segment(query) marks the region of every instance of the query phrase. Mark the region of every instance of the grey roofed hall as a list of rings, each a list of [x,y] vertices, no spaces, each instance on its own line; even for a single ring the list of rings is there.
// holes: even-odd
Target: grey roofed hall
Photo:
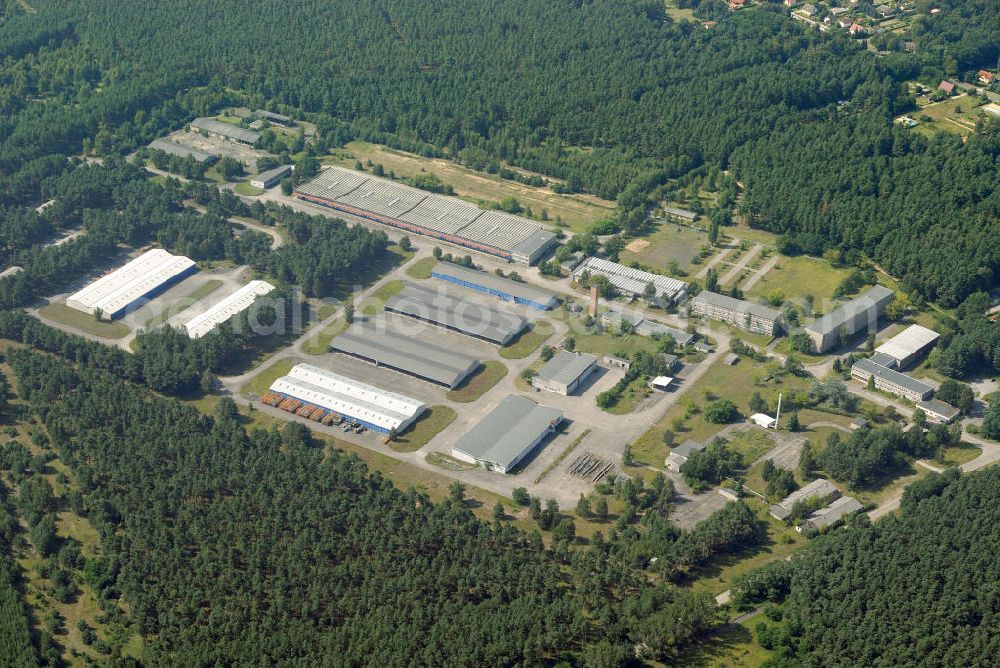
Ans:
[[[414,337],[409,337],[373,328],[356,325],[333,339],[330,345],[331,350],[361,358],[383,366],[452,388],[458,385],[479,366],[479,361],[474,357],[456,352]]]
[[[863,509],[863,504],[853,497],[847,496],[842,496],[823,508],[820,509],[811,514],[804,524],[807,527],[818,529],[833,525],[845,516]]]
[[[693,300],[741,313],[746,313],[767,320],[777,321],[782,315],[779,311],[749,301],[737,299],[730,296],[706,290],[702,290]]]
[[[861,358],[856,361],[854,366],[863,371],[909,391],[922,395],[926,395],[933,392],[933,387],[908,375],[880,365],[867,358]]]
[[[895,293],[890,289],[880,285],[874,285],[863,294],[845,303],[811,323],[805,326],[805,329],[821,335],[827,335],[837,330],[857,314],[867,310],[877,308],[880,302],[891,297]]]
[[[935,398],[931,398],[920,402],[917,405],[918,408],[926,413],[931,413],[937,416],[940,416],[949,421],[950,421],[959,415],[960,410],[948,403]]]
[[[213,134],[218,134],[234,140],[250,144],[254,144],[259,138],[260,134],[256,132],[210,118],[198,118],[191,122],[191,127],[196,129],[203,130]]]
[[[520,395],[512,394],[506,397],[489,413],[471,429],[460,437],[452,449],[480,462],[490,463],[506,470],[517,463],[534,446],[562,420],[562,412],[556,409],[540,405]]]
[[[671,448],[670,454],[685,458],[689,458],[692,452],[704,450],[707,444],[698,442],[691,439],[687,439],[678,446]]]
[[[570,385],[595,364],[598,358],[593,355],[585,353],[579,353],[562,350],[556,354],[538,370],[536,377],[542,380],[566,385]]]
[[[500,277],[489,273],[471,269],[447,262],[440,262],[433,268],[433,275],[437,277],[448,277],[458,281],[480,286],[498,292],[511,295],[524,300],[545,305],[550,309],[559,304],[554,294],[528,284]]]
[[[268,182],[276,178],[281,178],[292,172],[292,165],[281,165],[259,173],[251,179],[255,181]]]
[[[162,151],[170,155],[181,157],[186,157],[190,156],[200,163],[204,163],[213,161],[218,158],[214,154],[204,151],[164,138],[157,138],[149,144],[150,148]]]
[[[790,515],[795,503],[814,498],[828,499],[839,494],[839,490],[828,480],[820,478],[813,481],[789,495],[782,501],[769,507],[770,514],[778,519],[785,519]]]
[[[385,310],[433,323],[464,334],[503,345],[514,338],[527,327],[528,323],[525,318],[471,301],[459,300],[425,287],[408,284],[396,295],[388,299],[385,304]]]

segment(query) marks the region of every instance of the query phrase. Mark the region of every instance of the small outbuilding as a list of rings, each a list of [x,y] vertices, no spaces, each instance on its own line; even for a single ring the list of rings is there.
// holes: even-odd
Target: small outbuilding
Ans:
[[[693,452],[701,451],[706,447],[707,443],[700,443],[689,438],[679,445],[672,448],[666,461],[666,465],[669,471],[679,472],[681,467],[689,458]]]

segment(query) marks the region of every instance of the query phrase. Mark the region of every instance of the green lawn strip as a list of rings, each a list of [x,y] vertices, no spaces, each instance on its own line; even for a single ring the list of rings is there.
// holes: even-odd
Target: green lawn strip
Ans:
[[[833,304],[826,304],[825,300],[831,299],[834,292],[840,283],[848,274],[848,270],[833,267],[828,260],[804,256],[781,256],[777,264],[755,284],[748,294],[748,298],[767,298],[779,303],[785,299],[801,299],[808,295],[813,296],[816,309],[832,310]]]
[[[234,189],[237,194],[245,196],[257,196],[263,194],[264,189],[253,186],[248,182],[240,182],[235,185]]]
[[[647,383],[648,379],[644,376],[640,376],[631,381],[625,389],[616,403],[604,410],[609,413],[615,415],[623,415],[632,412],[643,400],[649,396],[652,392]]]
[[[166,310],[152,317],[143,324],[143,328],[148,331],[155,329],[166,323],[169,319],[194,305],[219,288],[225,283],[221,280],[213,279],[205,282],[197,288],[188,294],[172,303]]]
[[[120,321],[98,321],[93,314],[85,313],[69,307],[64,304],[54,303],[43,306],[38,310],[39,314],[48,319],[98,337],[109,339],[120,339],[126,337],[130,332],[129,327]]]
[[[329,347],[333,338],[345,330],[347,325],[343,318],[338,318],[337,320],[323,328],[318,332],[306,341],[303,347],[304,352],[311,355],[320,355],[329,352]]]
[[[959,466],[975,459],[983,452],[979,446],[966,442],[960,442],[958,445],[948,448],[944,451],[941,464],[945,467]]]
[[[475,373],[465,379],[461,385],[447,393],[447,399],[459,403],[469,403],[477,400],[507,375],[508,371],[507,367],[498,361],[492,360],[483,363]]]
[[[429,257],[418,260],[406,269],[406,274],[412,278],[424,280],[431,278],[433,268],[437,265],[438,261],[432,257]]]
[[[396,440],[390,443],[390,447],[397,452],[412,452],[422,447],[452,422],[458,416],[454,410],[446,406],[431,406],[422,417],[415,422],[412,427],[402,434],[396,437]]]
[[[542,321],[538,321],[531,325],[529,329],[524,331],[516,340],[500,349],[500,356],[508,359],[522,359],[532,353],[546,340],[554,334],[554,328],[549,324]]]
[[[255,395],[259,398],[267,394],[272,383],[280,377],[288,374],[294,365],[299,361],[295,359],[282,359],[271,365],[256,375],[241,388],[241,392],[246,395]]]
[[[449,471],[457,471],[470,470],[476,467],[473,463],[464,462],[444,453],[436,452],[431,452],[426,455],[425,460],[429,463]]]
[[[360,311],[363,315],[370,316],[378,314],[382,309],[386,301],[391,297],[397,294],[405,287],[405,283],[400,280],[392,280],[380,286],[375,291],[365,299],[361,306]]]

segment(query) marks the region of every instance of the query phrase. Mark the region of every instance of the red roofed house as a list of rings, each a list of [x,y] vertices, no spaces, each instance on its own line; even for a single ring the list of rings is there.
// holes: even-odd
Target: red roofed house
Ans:
[[[865,27],[859,24],[855,23],[850,26],[849,30],[851,35],[863,35],[866,31]]]
[[[980,70],[978,73],[978,78],[979,82],[985,85],[989,85],[993,83],[995,74],[986,70]]]
[[[728,0],[728,5],[731,10],[736,10],[744,8],[746,0]]]
[[[947,95],[951,95],[953,93],[955,86],[951,81],[944,80],[939,84],[938,89],[944,91]]]

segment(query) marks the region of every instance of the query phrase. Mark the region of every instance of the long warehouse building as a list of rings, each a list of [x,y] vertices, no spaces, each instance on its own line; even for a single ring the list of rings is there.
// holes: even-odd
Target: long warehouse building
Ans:
[[[497,211],[484,211],[457,198],[437,195],[383,178],[339,167],[330,167],[314,179],[298,187],[294,193],[297,198],[409,232],[441,240],[458,246],[530,266],[541,259],[555,243],[555,235],[529,219]]]
[[[892,358],[897,368],[905,368],[925,351],[934,345],[939,337],[938,333],[925,327],[914,324],[904,330],[876,348],[875,352]]]
[[[278,379],[270,386],[270,391],[329,411],[363,424],[367,428],[383,433],[402,433],[427,409],[426,405],[418,400],[380,388],[306,364],[298,364],[290,370],[289,374]]]
[[[507,301],[541,310],[546,310],[556,307],[559,303],[555,295],[527,284],[447,262],[439,262],[432,270],[432,277],[441,280],[493,296]]]
[[[505,474],[511,471],[547,437],[554,432],[563,418],[563,413],[556,409],[537,404],[532,400],[512,393],[505,398],[473,428],[458,439],[452,448],[452,457]]]
[[[153,249],[132,260],[120,268],[95,281],[69,297],[65,305],[87,313],[99,312],[105,317],[113,319],[123,315],[138,302],[153,297],[196,271],[197,265],[187,257],[173,255],[162,249]]]
[[[676,303],[685,296],[687,289],[687,284],[680,280],[625,266],[621,264],[595,257],[589,257],[574,270],[572,276],[574,280],[578,281],[585,276],[602,275],[620,292],[631,297],[643,297],[648,285],[652,284],[657,298],[665,299],[672,303]]]
[[[384,307],[385,311],[395,313],[437,325],[444,328],[499,345],[505,345],[518,336],[528,325],[527,320],[519,316],[494,309],[473,302],[456,299],[424,287],[413,285],[406,285],[399,293],[387,300]]]
[[[455,352],[446,348],[414,338],[372,328],[363,328],[356,325],[333,339],[330,346],[332,351],[348,355],[449,388],[456,387],[480,366],[479,360],[474,357]]]
[[[264,280],[254,280],[228,296],[202,313],[187,321],[184,326],[190,338],[195,339],[202,337],[216,327],[249,308],[258,298],[274,290],[274,286]]]
[[[149,147],[153,149],[162,151],[170,155],[185,158],[191,156],[196,162],[209,164],[218,160],[218,156],[165,138],[157,138],[150,143]]]

